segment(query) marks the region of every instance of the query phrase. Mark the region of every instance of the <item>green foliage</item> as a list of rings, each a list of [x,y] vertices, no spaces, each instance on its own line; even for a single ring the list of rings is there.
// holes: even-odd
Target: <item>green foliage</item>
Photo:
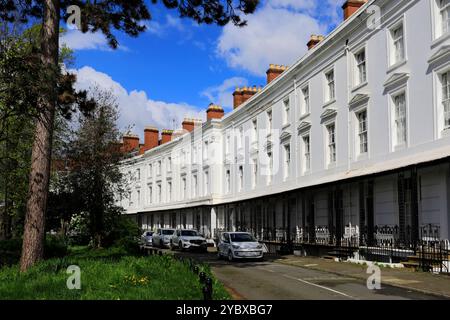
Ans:
[[[61,259],[51,259],[38,264],[27,272],[21,274],[16,266],[0,269],[0,299],[47,299],[66,300],[89,299],[101,300],[105,299],[114,300],[122,299],[163,300],[202,300],[201,286],[197,276],[189,268],[188,264],[180,262],[169,256],[134,257],[128,256],[118,248],[91,250],[84,248],[76,247],[68,257]],[[68,276],[66,270],[69,265],[78,265],[81,270],[81,290],[67,290],[66,283]],[[214,299],[230,299],[229,295],[218,281],[213,280]],[[211,274],[207,267],[201,266],[201,270]]]

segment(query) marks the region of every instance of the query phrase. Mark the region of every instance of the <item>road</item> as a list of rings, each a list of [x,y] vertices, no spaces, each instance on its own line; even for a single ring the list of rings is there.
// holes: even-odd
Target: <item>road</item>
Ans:
[[[380,290],[369,290],[365,281],[321,271],[313,270],[305,267],[291,266],[279,263],[269,257],[261,262],[254,262],[250,261],[229,263],[228,261],[218,260],[214,253],[192,253],[175,251],[176,255],[193,258],[199,261],[208,263],[216,277],[234,294],[234,298],[253,300],[372,300],[421,300],[438,299],[439,297],[405,289],[382,284]]]

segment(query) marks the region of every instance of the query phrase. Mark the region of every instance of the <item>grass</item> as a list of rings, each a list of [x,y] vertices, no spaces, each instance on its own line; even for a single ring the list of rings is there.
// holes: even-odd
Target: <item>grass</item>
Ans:
[[[203,298],[198,276],[193,273],[187,264],[179,261],[170,256],[156,256],[144,257],[130,256],[119,248],[95,250],[90,250],[84,247],[73,247],[67,257],[47,260],[40,263],[25,273],[20,273],[17,265],[0,269],[0,300],[13,299],[39,300],[43,299],[62,300],[179,300],[199,300]],[[66,282],[70,274],[65,273],[69,265],[76,265],[80,267],[81,273],[81,290],[67,290]],[[213,280],[213,299],[230,299],[230,295],[218,281]],[[208,266],[202,264],[199,269],[211,276],[211,272]]]

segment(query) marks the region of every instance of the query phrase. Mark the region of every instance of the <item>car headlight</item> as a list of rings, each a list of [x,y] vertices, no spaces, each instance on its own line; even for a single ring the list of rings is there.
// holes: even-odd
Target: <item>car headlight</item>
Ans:
[[[255,247],[258,249],[262,249],[264,247],[260,244],[259,244]]]
[[[240,246],[238,245],[232,245],[233,249],[240,249]]]

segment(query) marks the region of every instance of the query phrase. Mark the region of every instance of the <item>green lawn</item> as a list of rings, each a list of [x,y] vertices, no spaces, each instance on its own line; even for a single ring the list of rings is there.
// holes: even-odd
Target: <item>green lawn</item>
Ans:
[[[120,299],[179,300],[190,299],[194,300],[203,298],[198,277],[189,268],[188,264],[176,260],[169,256],[156,256],[142,257],[130,256],[119,249],[88,250],[86,247],[71,248],[71,252],[66,258],[45,260],[24,274],[19,273],[17,266],[0,268],[0,299],[53,299],[62,300],[85,299],[104,299],[113,300]],[[65,273],[68,265],[78,265],[81,270],[81,290],[67,290],[66,282],[70,274]],[[230,299],[229,295],[221,284],[214,279],[214,299]],[[210,275],[210,269],[203,264],[200,269]]]

